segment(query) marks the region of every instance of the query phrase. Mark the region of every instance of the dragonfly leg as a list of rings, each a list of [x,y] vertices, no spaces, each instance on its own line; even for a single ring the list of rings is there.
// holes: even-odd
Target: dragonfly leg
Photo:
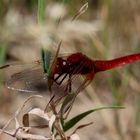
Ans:
[[[72,90],[71,78],[71,75],[69,73],[69,77],[65,91],[68,91],[70,94]]]
[[[7,65],[0,66],[0,69],[3,69],[9,67],[11,66],[9,64],[5,64]]]
[[[65,78],[67,77],[68,73],[66,73],[62,79],[60,80],[62,81],[57,82],[57,81],[63,74],[58,75],[55,79],[54,77],[54,81],[59,85],[61,85]]]
[[[67,118],[73,106],[75,100],[78,94],[79,92],[80,94],[80,90],[81,91],[90,84],[91,81],[87,80],[86,78],[76,91],[75,94],[75,95],[71,101],[71,103],[68,109],[65,117],[64,118],[64,119],[68,119]]]
[[[78,88],[75,93],[76,93],[77,96],[78,94],[79,92],[80,94],[80,90],[81,91],[87,87],[90,83],[92,81],[85,79],[83,82]]]
[[[69,94],[72,90],[72,86],[71,81],[71,75],[69,75],[69,81],[68,79],[69,85],[69,90],[68,88],[69,92]]]

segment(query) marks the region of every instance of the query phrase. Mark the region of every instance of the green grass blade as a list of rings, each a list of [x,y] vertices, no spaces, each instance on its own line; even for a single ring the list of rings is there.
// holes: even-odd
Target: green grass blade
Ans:
[[[0,44],[0,65],[4,63],[5,58],[6,54],[5,56],[7,49],[6,45],[2,44]]]
[[[112,106],[110,107],[101,107],[90,110],[82,113],[74,117],[67,122],[65,123],[63,127],[64,131],[66,131],[73,127],[75,125],[81,120],[87,116],[88,115],[96,111],[102,110],[105,109],[124,109],[124,107],[120,106]]]
[[[38,22],[40,23],[44,23],[45,19],[45,12],[46,4],[46,0],[38,0]]]
[[[64,100],[60,110],[61,114],[61,124],[64,125],[64,118],[63,120],[64,116],[64,115],[68,110],[72,104],[73,102],[74,97],[75,99],[75,94],[73,93],[69,94],[68,94]]]
[[[42,49],[41,51],[42,57],[43,67],[44,73],[49,73],[50,66],[51,56],[51,51]]]
[[[7,50],[7,46],[5,44],[1,43],[0,44],[0,66],[4,64],[5,59]],[[3,78],[3,74],[1,70],[0,73],[0,91],[1,89],[1,82]]]
[[[61,2],[65,4],[69,3],[70,0],[64,0]]]

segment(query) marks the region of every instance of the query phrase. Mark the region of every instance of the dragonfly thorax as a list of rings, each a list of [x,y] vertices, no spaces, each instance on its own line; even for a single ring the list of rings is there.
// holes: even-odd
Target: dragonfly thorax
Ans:
[[[66,63],[68,67],[67,68],[65,72],[69,73],[70,74],[86,74],[90,73],[94,71],[93,62],[91,59],[81,53],[73,53],[75,54],[71,54],[66,60]]]
[[[66,73],[71,75],[76,74],[88,74],[94,71],[94,64],[93,64],[94,62],[89,58],[81,53],[75,53],[73,54],[72,54],[65,59],[61,57],[58,57],[57,60],[55,68],[55,72],[53,73],[58,74],[64,74]]]
[[[94,64],[93,60],[92,60],[83,54],[81,53],[75,53],[71,55],[67,58],[67,60],[70,66],[71,70],[73,74],[88,74],[92,72],[94,72]]]

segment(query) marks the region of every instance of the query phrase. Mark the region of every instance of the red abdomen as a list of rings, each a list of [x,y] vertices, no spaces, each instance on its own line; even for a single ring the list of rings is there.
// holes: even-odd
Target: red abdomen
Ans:
[[[121,57],[110,60],[98,60],[94,61],[95,72],[105,71],[111,69],[116,68],[116,67],[131,63],[136,61],[140,60],[140,53],[136,54],[134,54]]]

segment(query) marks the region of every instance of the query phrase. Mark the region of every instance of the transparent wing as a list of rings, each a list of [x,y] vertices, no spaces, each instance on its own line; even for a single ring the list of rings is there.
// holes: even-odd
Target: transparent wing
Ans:
[[[8,65],[5,65],[5,67],[9,67],[7,70],[10,74],[7,80],[6,84],[9,89],[21,92],[29,92],[46,93],[48,90],[48,79],[47,74],[44,74],[43,67],[41,62],[35,64],[29,65],[29,68],[24,67],[26,68],[16,69],[17,65],[9,65],[12,66],[11,68]],[[82,77],[81,75],[77,74],[72,74],[72,75],[70,78],[68,74],[64,79],[64,81],[60,85],[54,82],[52,87],[53,91],[58,93],[63,94],[68,93],[68,91],[71,87],[71,91],[74,92],[79,88],[81,88],[81,90],[84,86],[81,87],[82,83],[86,80],[86,77]],[[79,71],[84,66],[86,62],[82,61],[80,65],[75,68],[75,71]],[[61,80],[65,75],[64,73],[58,80],[62,81]],[[65,60],[67,56],[64,55],[64,56],[61,55]],[[3,67],[0,68],[3,68],[4,66]],[[73,72],[75,73],[77,72]],[[11,69],[12,68],[12,71]]]
[[[42,70],[41,66],[37,66],[35,67],[34,67],[22,70],[18,72],[14,72],[13,74],[9,74],[9,75],[6,81],[6,85],[9,89],[18,91],[23,92],[45,92],[47,89],[47,85],[46,87],[47,82],[45,74],[43,72],[43,68]],[[16,71],[15,69],[14,71]]]
[[[6,72],[7,78],[5,79],[7,79],[5,83],[8,89],[20,92],[35,93],[43,94],[48,92],[48,80],[47,73],[44,73],[42,66],[42,64],[38,64],[40,65],[31,65],[27,68],[26,69],[26,65],[22,66],[15,65],[11,65],[11,67],[7,68]],[[52,87],[53,93],[61,96],[65,94],[66,92],[66,87],[68,83],[69,82],[65,82],[61,85],[60,85],[55,82],[53,82],[53,86]],[[67,78],[64,80],[67,81]]]

